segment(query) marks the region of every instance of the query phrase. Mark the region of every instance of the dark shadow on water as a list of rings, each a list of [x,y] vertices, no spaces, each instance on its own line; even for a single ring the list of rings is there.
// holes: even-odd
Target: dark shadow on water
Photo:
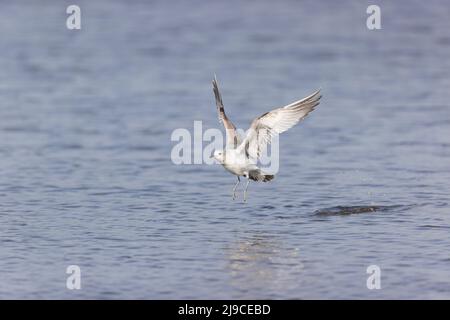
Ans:
[[[373,214],[379,212],[384,212],[401,209],[410,208],[411,206],[398,205],[384,206],[370,205],[372,206],[338,206],[321,209],[314,211],[312,215],[317,216],[343,216],[357,214]]]

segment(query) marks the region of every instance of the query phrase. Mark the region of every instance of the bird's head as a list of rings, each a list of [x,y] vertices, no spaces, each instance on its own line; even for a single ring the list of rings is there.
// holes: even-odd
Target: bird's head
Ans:
[[[212,157],[213,158],[217,161],[222,164],[224,163],[225,153],[223,150],[215,150]]]

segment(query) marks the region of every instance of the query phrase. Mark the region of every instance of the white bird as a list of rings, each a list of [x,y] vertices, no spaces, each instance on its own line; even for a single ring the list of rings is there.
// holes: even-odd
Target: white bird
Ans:
[[[320,89],[308,96],[283,107],[277,108],[254,119],[244,138],[241,138],[232,122],[228,118],[225,113],[221,95],[218,86],[216,76],[214,76],[213,82],[213,88],[219,119],[224,125],[226,133],[226,146],[224,150],[215,150],[212,157],[224,167],[228,171],[237,176],[238,181],[234,186],[232,191],[233,195],[233,201],[236,197],[236,189],[240,182],[240,175],[248,179],[245,187],[243,199],[245,203],[247,199],[247,191],[250,180],[266,182],[273,179],[274,175],[263,172],[257,165],[257,161],[263,151],[271,141],[272,137],[285,131],[292,127],[307,116],[319,103],[321,97],[320,93]]]

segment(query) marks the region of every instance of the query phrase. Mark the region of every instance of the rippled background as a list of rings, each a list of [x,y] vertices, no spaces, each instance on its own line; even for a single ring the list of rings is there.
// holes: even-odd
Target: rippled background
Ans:
[[[449,210],[450,152],[450,7],[446,1],[378,1],[382,15],[382,30],[371,31],[366,28],[366,1],[152,1],[81,1],[82,30],[67,30],[65,8],[74,1],[0,2],[0,298],[128,299],[137,298],[291,298],[295,299],[364,298],[450,298],[450,214]],[[305,96],[321,86],[323,94],[322,103],[303,123],[280,137],[280,172],[272,184],[250,184],[248,204],[231,200],[231,189],[236,179],[217,165],[174,165],[170,159],[172,131],[177,128],[193,129],[194,120],[203,120],[203,129],[219,127],[211,87],[212,74],[217,73],[228,114],[237,126],[245,129],[256,115]],[[81,266],[82,290],[66,290],[66,266],[74,264]],[[381,268],[381,290],[368,290],[366,267],[375,264]]]

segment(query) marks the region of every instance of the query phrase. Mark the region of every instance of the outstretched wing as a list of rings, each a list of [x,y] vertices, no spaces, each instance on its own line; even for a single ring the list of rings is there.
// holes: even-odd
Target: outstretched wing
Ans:
[[[291,128],[310,113],[319,103],[321,97],[320,90],[318,90],[307,97],[280,108],[275,109],[262,115],[254,120],[253,121],[241,145],[237,148],[239,152],[244,152],[247,158],[258,159],[269,143],[274,135],[279,134]]]
[[[235,149],[240,144],[242,139],[237,132],[236,128],[233,124],[228,118],[225,113],[221,95],[219,91],[217,80],[215,75],[212,84],[213,82],[213,89],[218,113],[219,121],[224,125],[226,133],[226,147],[230,149]]]

